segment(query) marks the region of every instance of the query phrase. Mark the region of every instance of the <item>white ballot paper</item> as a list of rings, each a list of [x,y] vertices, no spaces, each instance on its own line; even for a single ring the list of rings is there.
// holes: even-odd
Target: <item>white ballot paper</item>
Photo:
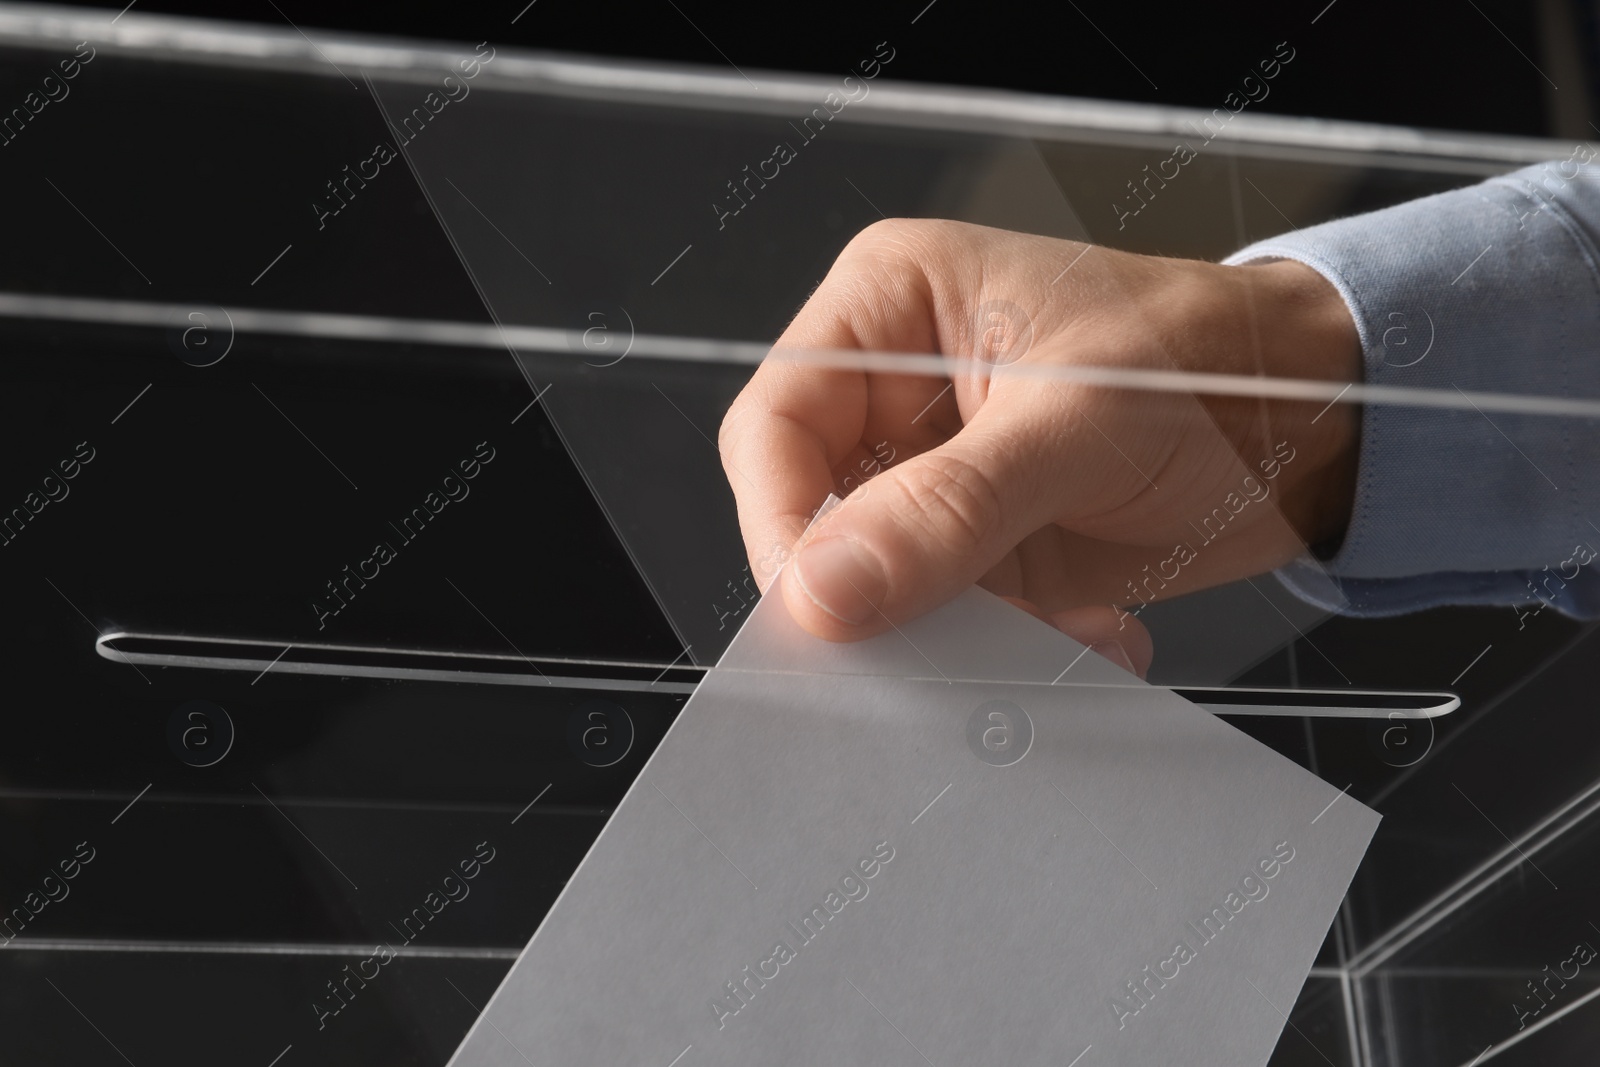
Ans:
[[[1008,1065],[1240,1067],[1267,1062],[1380,816],[1172,691],[1147,685],[1003,600],[975,588],[927,616],[859,644],[833,645],[801,632],[778,597],[763,597],[721,661],[701,683],[450,1063],[455,1067],[702,1067],[706,1065]]]

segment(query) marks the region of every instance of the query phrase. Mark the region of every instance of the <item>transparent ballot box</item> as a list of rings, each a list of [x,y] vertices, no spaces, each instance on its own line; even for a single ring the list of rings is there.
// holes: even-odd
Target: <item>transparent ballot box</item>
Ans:
[[[1129,252],[1216,261],[1255,240],[1570,156],[1570,144],[1123,105],[896,83],[892,41],[862,51],[878,73],[849,79],[588,60],[468,43],[391,41],[83,9],[0,6],[0,79],[8,99],[47,99],[3,129],[8,246],[1,291],[5,648],[13,692],[0,759],[0,1023],[9,1062],[316,1063],[443,1064],[456,1048],[698,683],[716,664],[789,546],[753,552],[742,533],[718,428],[753,374],[830,374],[909,404],[904,426],[873,423],[820,487],[846,499],[958,427],[971,399],[1001,388],[1120,403],[1127,429],[1211,456],[1269,527],[1289,529],[1266,485],[1293,450],[1247,425],[1272,403],[1293,405],[1292,425],[1426,411],[1430,420],[1481,420],[1482,446],[1515,470],[1524,434],[1595,434],[1600,402],[1546,383],[1506,393],[1195,371],[1171,337],[1141,340],[1135,361],[1028,359],[1042,311],[1000,298],[956,315],[957,333],[919,345],[773,345],[853,237],[884,219],[947,219]],[[1301,596],[1270,575],[1182,585],[1170,538],[1131,522],[1122,552],[1082,556],[1082,599],[1137,614],[1156,650],[1149,675],[1385,816],[1270,1062],[1398,1067],[1586,1063],[1600,1023],[1593,1006],[1600,751],[1592,629],[1539,598],[1381,615],[1351,611],[1309,553]],[[1422,298],[1394,310],[1396,368],[1449,342]],[[380,942],[398,945],[380,973],[331,1013],[329,996]],[[1115,427],[1080,429],[1097,463],[1140,465]],[[1197,553],[1244,509],[1195,498]],[[1071,301],[1097,296],[1070,256],[1052,284]],[[470,892],[446,895],[443,879],[470,868]]]

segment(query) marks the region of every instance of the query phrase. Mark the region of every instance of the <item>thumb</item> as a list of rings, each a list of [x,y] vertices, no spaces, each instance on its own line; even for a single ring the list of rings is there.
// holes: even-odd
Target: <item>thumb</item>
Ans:
[[[782,594],[792,616],[810,633],[834,641],[859,640],[907,621],[951,599],[984,575],[1025,537],[1049,520],[1048,494],[1034,450],[1022,446],[1003,424],[978,418],[945,444],[890,468],[860,488],[816,525],[783,573]]]

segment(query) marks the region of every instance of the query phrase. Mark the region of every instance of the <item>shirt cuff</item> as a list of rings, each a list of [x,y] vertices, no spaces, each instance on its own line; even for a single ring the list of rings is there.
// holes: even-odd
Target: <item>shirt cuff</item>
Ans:
[[[1282,257],[1317,269],[1338,291],[1352,313],[1363,351],[1365,383],[1435,390],[1461,397],[1455,408],[1370,403],[1364,406],[1352,521],[1337,552],[1324,562],[1305,556],[1278,572],[1291,591],[1327,608],[1362,614],[1386,614],[1444,603],[1505,603],[1527,595],[1525,577],[1573,559],[1574,546],[1600,540],[1588,517],[1600,515],[1600,428],[1591,420],[1483,410],[1463,393],[1505,393],[1600,399],[1600,261],[1593,238],[1600,229],[1600,165],[1569,163],[1534,166],[1478,185],[1298,231],[1251,245],[1223,261],[1231,265]],[[1556,607],[1578,609],[1578,603],[1556,599]]]

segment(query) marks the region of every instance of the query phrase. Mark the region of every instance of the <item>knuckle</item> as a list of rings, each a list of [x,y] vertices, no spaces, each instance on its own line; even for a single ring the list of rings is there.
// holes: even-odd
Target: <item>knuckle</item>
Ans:
[[[986,475],[969,462],[944,455],[903,469],[897,484],[905,498],[909,513],[922,535],[932,530],[946,548],[961,557],[975,552],[987,542],[1001,523],[1000,496]]]
[[[885,218],[871,223],[860,230],[846,245],[846,250],[874,249],[887,245],[894,245],[900,242],[913,224],[913,220],[898,218],[891,219]]]
[[[725,464],[735,441],[738,405],[737,401],[724,415],[720,423],[715,444]]]
[[[716,445],[720,460],[725,470],[729,470],[738,439],[737,427],[738,417],[735,409],[730,409],[724,416],[720,424],[717,435]]]
[[[855,337],[880,336],[891,326],[932,316],[934,308],[933,292],[951,272],[951,264],[960,261],[961,238],[958,230],[942,220],[896,218],[877,221],[857,233],[842,250],[810,303],[846,326]]]
[[[872,223],[862,229],[849,241],[840,255],[840,260],[869,259],[875,261],[893,263],[916,259],[925,254],[927,247],[948,237],[949,224],[939,220],[904,218],[886,218]]]

